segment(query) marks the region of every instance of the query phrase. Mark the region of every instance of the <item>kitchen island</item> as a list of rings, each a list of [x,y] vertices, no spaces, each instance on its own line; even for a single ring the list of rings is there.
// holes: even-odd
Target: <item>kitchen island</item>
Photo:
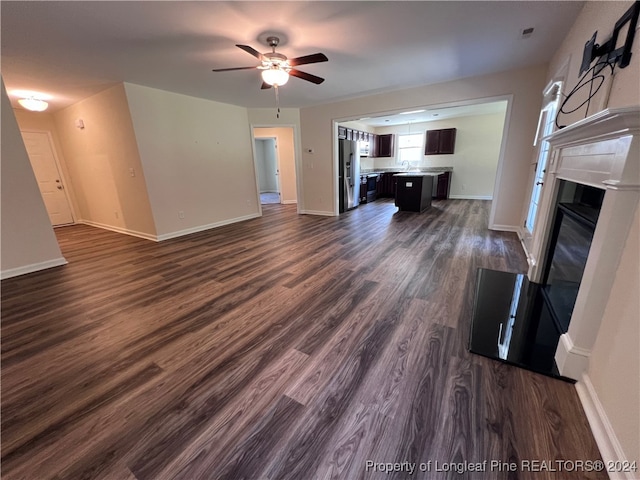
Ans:
[[[396,181],[395,204],[400,211],[423,212],[431,206],[434,178],[443,172],[404,172],[393,175]]]

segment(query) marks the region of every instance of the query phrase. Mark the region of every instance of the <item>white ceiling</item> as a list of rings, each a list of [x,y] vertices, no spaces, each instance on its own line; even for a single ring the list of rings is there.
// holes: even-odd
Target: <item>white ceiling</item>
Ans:
[[[277,50],[291,58],[323,51],[330,61],[298,68],[327,79],[318,86],[293,77],[279,92],[282,107],[301,107],[392,90],[540,64],[549,61],[585,2],[537,1],[440,1],[325,1],[251,2],[167,1],[163,2],[25,1],[1,1],[2,75],[11,97],[12,90],[30,90],[50,95],[51,110],[59,109],[122,81],[248,107],[274,107],[274,90],[261,90],[259,72],[254,70],[214,73],[210,69],[256,65],[256,59],[234,45],[247,44],[262,52],[270,50],[261,41],[269,34],[278,34],[283,41]],[[521,39],[521,31],[528,27],[536,28],[531,38]]]

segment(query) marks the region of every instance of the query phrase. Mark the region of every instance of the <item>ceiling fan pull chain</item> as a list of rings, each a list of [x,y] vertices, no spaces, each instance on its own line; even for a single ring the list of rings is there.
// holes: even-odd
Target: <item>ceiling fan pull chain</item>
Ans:
[[[280,116],[279,95],[279,89],[277,84],[274,85],[276,100],[277,114],[276,116],[279,120]]]

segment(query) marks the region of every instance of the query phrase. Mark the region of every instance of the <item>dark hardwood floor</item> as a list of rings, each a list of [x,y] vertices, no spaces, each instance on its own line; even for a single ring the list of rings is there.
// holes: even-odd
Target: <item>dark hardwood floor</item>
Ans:
[[[364,205],[339,217],[297,216],[294,206],[266,205],[261,218],[158,243],[79,225],[55,230],[68,266],[2,281],[2,479],[112,479],[116,480],[203,479],[533,479],[606,479],[603,472],[558,471],[556,460],[596,460],[600,457],[573,385],[470,354],[467,349],[476,268],[481,267],[523,272],[527,265],[516,235],[487,231],[489,201],[437,200],[425,214],[399,213],[389,200]],[[405,471],[386,473],[374,470],[372,463],[399,462]],[[546,460],[546,472],[525,471],[520,461]],[[516,463],[516,471],[491,470],[490,461]],[[464,462],[486,462],[486,472],[471,472]],[[413,475],[405,470],[416,463]]]

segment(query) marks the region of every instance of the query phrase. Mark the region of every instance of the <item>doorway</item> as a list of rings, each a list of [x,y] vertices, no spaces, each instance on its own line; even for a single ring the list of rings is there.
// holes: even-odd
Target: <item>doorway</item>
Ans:
[[[23,141],[47,211],[53,227],[72,224],[74,221],[66,188],[55,154],[49,133],[45,132],[39,132],[21,131]]]
[[[298,193],[295,136],[295,126],[270,126],[268,127],[253,127],[254,149],[254,158],[256,177],[256,185],[262,204],[272,203],[283,204],[297,204]]]
[[[277,204],[281,203],[279,172],[279,166],[277,150],[277,142],[276,138],[255,138],[255,144],[256,160],[259,189],[261,204]]]

